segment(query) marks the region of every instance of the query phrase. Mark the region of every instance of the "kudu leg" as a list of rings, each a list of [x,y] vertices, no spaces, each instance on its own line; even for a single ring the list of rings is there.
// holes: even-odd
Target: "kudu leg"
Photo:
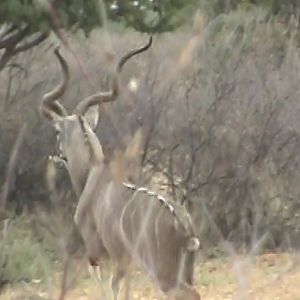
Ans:
[[[99,282],[102,282],[102,278],[100,266],[97,266],[95,272],[96,270],[97,279],[98,277]]]
[[[68,276],[70,265],[71,260],[70,256],[66,258],[63,264],[63,273],[61,281],[61,285],[60,292],[58,299],[60,300],[64,300],[67,292],[67,284]]]
[[[70,281],[70,274],[72,273],[72,269],[71,271],[73,261],[78,253],[80,253],[83,249],[83,241],[77,228],[73,222],[72,225],[72,230],[68,238],[66,250],[65,248],[66,254],[65,252],[66,256],[63,261],[63,271],[61,283],[61,287],[60,294],[58,298],[60,300],[64,300],[68,289],[68,281]]]
[[[125,276],[125,295],[124,300],[130,300],[130,296],[131,284],[131,277],[129,272],[127,272]]]
[[[103,282],[102,281],[100,267],[98,266],[89,265],[88,268],[88,270],[90,275],[98,286],[99,285]]]
[[[166,293],[168,298],[168,300],[201,300],[201,298],[198,292],[193,287],[186,285],[182,285],[182,286],[170,291]]]
[[[119,269],[116,271],[117,272],[113,274],[111,282],[111,286],[113,294],[113,299],[116,300],[118,299],[118,295],[119,293],[121,280],[125,277],[126,273],[123,269]]]

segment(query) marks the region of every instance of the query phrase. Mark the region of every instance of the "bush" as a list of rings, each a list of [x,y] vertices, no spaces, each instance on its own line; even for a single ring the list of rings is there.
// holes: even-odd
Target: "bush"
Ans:
[[[54,268],[53,266],[54,260],[54,251],[41,241],[38,241],[31,228],[28,215],[24,214],[10,222],[8,229],[6,233],[6,237],[1,236],[0,245],[1,250],[0,255],[0,282],[6,282],[29,281],[33,279],[44,279],[50,276]]]

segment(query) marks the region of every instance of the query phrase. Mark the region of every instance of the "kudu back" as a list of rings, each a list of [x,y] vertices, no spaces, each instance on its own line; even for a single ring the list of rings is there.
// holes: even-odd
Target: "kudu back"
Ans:
[[[65,87],[64,81],[55,91],[45,95],[42,107],[44,115],[54,120],[60,135],[61,159],[66,163],[74,188],[80,197],[75,216],[75,221],[83,238],[87,251],[92,259],[98,259],[100,248],[104,248],[116,264],[117,269],[112,282],[115,298],[117,298],[120,280],[125,276],[132,263],[143,268],[169,299],[180,300],[199,300],[200,296],[192,286],[195,254],[199,247],[199,241],[196,236],[190,216],[185,208],[172,201],[145,188],[137,186],[128,181],[134,181],[138,164],[142,141],[141,132],[137,133],[132,141],[124,152],[119,151],[109,160],[105,160],[103,154],[101,146],[93,130],[92,123],[84,117],[84,113],[92,106],[115,100],[118,93],[118,81],[115,73],[112,91],[91,96],[80,103],[72,116],[65,114],[64,108],[56,99],[61,96]],[[56,55],[61,63],[65,79],[69,78],[65,61],[56,50]],[[125,59],[121,60],[122,64],[132,56],[150,47],[151,40],[148,45],[127,55]],[[69,146],[75,141],[74,147]],[[127,167],[134,165],[133,169]]]
[[[104,246],[113,261],[117,263],[117,274],[112,281],[115,297],[118,293],[120,279],[125,276],[132,263],[144,269],[145,271],[159,287],[171,299],[181,300],[185,299],[189,300],[200,299],[199,295],[192,287],[195,255],[199,247],[199,241],[195,234],[191,217],[184,207],[146,188],[129,183],[120,181],[120,177],[115,177],[114,167],[111,162],[92,169],[80,199],[75,218],[78,227],[82,228],[81,224],[84,220],[84,212],[91,212],[96,224],[97,231],[101,237]]]

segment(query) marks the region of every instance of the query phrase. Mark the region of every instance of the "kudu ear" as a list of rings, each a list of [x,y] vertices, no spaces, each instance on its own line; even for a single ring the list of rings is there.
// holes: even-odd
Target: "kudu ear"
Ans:
[[[125,155],[126,159],[130,160],[135,159],[140,159],[142,154],[143,154],[144,138],[144,136],[141,128],[137,130],[133,138],[126,148]]]
[[[96,130],[95,129],[98,123],[99,117],[99,105],[94,105],[90,107],[89,107],[85,113],[84,116],[92,130]]]
[[[125,153],[124,158],[126,173],[126,180],[132,183],[136,183],[140,181],[140,177],[142,168],[142,159],[144,144],[144,136],[142,132],[142,129],[139,129],[135,134],[133,138],[127,147]]]
[[[141,169],[141,157],[143,153],[143,149],[144,141],[143,134],[140,128],[135,134],[133,138],[126,148],[125,152],[118,148],[114,152],[113,158],[110,162],[110,166],[114,179],[118,182],[127,181],[125,182],[136,183],[138,182]]]
[[[127,181],[127,177],[126,170],[125,162],[123,154],[120,149],[115,149],[113,153],[112,159],[109,162],[110,170],[112,174],[114,181],[118,182],[119,183],[125,181]]]

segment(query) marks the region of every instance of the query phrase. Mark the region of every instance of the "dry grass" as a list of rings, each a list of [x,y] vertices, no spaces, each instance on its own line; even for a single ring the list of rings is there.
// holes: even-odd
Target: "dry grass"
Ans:
[[[290,254],[276,254],[270,253],[258,257],[249,263],[249,257],[243,256],[238,256],[232,259],[212,259],[198,265],[196,272],[197,282],[198,289],[203,299],[207,300],[211,299],[216,300],[234,299],[265,300],[271,299],[294,300],[300,299],[300,288],[298,283],[300,280],[300,271],[295,264],[293,258]],[[49,291],[49,282],[35,281],[28,283],[20,283],[16,285],[8,286],[0,297],[0,299],[6,300],[21,299],[44,299],[55,298],[59,290],[52,289],[51,294]],[[109,270],[105,267],[104,274],[104,282],[102,287],[96,285],[86,274],[78,283],[76,287],[69,291],[66,299],[84,300],[87,299],[98,299],[101,294],[103,295],[103,289],[106,297],[101,297],[100,299],[111,299],[108,286]],[[137,272],[134,275],[133,282],[132,299],[160,299],[159,293],[154,289],[149,280]],[[59,274],[51,281],[54,286],[58,286]],[[242,287],[239,283],[246,284]],[[236,273],[237,269],[242,273]]]

